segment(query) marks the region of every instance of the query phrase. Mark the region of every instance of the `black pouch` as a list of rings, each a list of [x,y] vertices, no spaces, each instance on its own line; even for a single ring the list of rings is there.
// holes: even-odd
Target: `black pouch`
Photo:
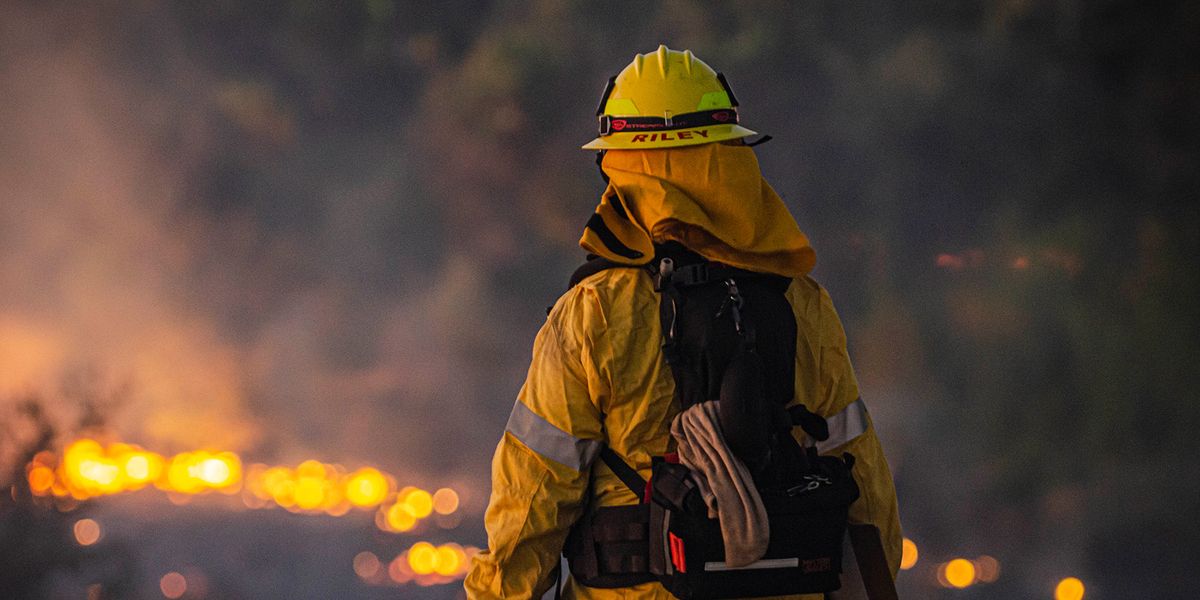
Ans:
[[[570,533],[563,549],[569,559],[568,564],[572,576],[580,583],[588,587],[605,588],[627,587],[656,580],[649,572],[647,549],[649,504],[603,507],[586,512]]]
[[[719,520],[707,518],[707,510],[685,466],[662,462],[654,467],[649,519],[650,569],[667,590],[682,600],[740,598],[834,591],[840,587],[842,547],[849,505],[859,497],[859,490],[851,474],[853,457],[847,454],[842,457],[817,457],[792,487],[760,490],[770,525],[770,540],[765,556],[752,564],[736,568],[726,566]]]

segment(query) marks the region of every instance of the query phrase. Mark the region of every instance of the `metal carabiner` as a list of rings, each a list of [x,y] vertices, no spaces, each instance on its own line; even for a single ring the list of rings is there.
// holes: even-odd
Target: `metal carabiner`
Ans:
[[[741,295],[734,280],[731,278],[725,280],[729,296],[720,309],[717,314],[718,317],[723,314],[726,307],[730,308],[731,315],[738,335],[744,334],[741,316],[741,309],[744,304],[744,300]]]

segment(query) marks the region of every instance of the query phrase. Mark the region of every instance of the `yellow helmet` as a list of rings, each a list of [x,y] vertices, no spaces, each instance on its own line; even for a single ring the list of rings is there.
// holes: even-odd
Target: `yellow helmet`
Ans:
[[[581,148],[595,150],[680,147],[743,138],[757,133],[738,125],[737,101],[724,76],[686,50],[681,52],[660,45],[655,52],[636,55],[631,64],[609,80],[597,109],[599,136]]]

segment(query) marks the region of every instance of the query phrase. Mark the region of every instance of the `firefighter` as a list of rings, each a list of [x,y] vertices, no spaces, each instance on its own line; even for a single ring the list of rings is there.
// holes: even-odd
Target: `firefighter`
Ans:
[[[656,243],[677,242],[706,259],[734,267],[792,278],[786,294],[796,320],[795,400],[828,420],[830,438],[816,444],[822,454],[852,453],[856,461],[852,472],[862,495],[850,506],[849,521],[877,526],[890,572],[894,577],[900,562],[901,540],[896,497],[891,475],[852,370],[843,329],[828,293],[808,276],[815,262],[815,252],[778,195],[763,178],[753,149],[743,141],[756,133],[737,123],[736,99],[724,78],[690,52],[660,48],[641,55],[610,81],[599,110],[600,135],[582,148],[601,151],[600,166],[608,185],[579,242],[587,252],[621,265],[642,266],[654,260]],[[575,285],[555,303],[534,342],[531,365],[493,459],[491,497],[485,516],[489,548],[477,556],[465,581],[468,598],[538,598],[556,584],[564,540],[586,506],[601,507],[637,504],[641,500],[596,456],[605,445],[647,479],[653,458],[672,450],[670,425],[680,409],[673,401],[673,375],[663,359],[658,294],[650,277],[636,267],[601,270]],[[621,589],[589,588],[568,577],[562,592],[572,598],[672,598],[657,582],[649,581]]]

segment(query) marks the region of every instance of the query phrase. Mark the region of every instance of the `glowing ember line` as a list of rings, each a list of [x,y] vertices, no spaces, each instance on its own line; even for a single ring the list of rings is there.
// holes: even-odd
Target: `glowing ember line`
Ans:
[[[457,491],[444,487],[435,493],[409,486],[399,490],[394,477],[374,467],[363,467],[348,473],[342,467],[313,460],[304,461],[294,468],[253,464],[244,469],[241,457],[229,451],[196,450],[167,457],[130,444],[116,443],[105,446],[96,440],[85,438],[70,443],[59,458],[52,452],[41,452],[27,465],[26,475],[31,493],[36,496],[66,498],[78,500],[137,491],[150,485],[168,493],[173,502],[183,503],[188,496],[212,493],[241,494],[244,504],[251,508],[282,507],[293,512],[341,516],[353,509],[377,511],[376,523],[383,531],[410,532],[423,520],[434,515],[445,516],[457,511],[459,503]],[[450,564],[449,554],[444,552],[442,564]]]

